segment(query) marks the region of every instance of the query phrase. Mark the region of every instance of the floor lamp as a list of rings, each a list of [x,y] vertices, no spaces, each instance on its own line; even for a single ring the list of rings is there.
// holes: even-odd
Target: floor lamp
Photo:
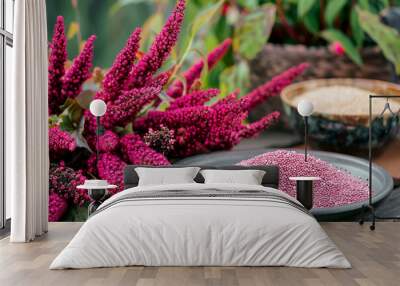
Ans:
[[[95,116],[96,120],[96,126],[97,124],[96,131],[96,167],[99,160],[99,136],[102,135],[102,127],[100,123],[100,118],[105,114],[107,110],[107,106],[105,102],[103,100],[99,99],[94,99],[90,104],[90,111],[93,116]]]
[[[313,114],[314,108],[313,103],[307,100],[301,100],[298,104],[297,109],[299,113],[304,119],[304,132],[305,130],[304,137],[305,146],[304,153],[305,157],[305,162],[307,162],[308,150],[308,117]]]
[[[389,98],[400,98],[400,95],[369,95],[369,140],[368,147],[369,151],[368,155],[369,159],[369,180],[368,184],[369,190],[369,199],[368,206],[362,206],[362,212],[361,219],[359,222],[361,226],[364,223],[365,213],[366,210],[372,213],[372,223],[370,226],[370,230],[375,230],[376,219],[390,219],[388,220],[400,219],[400,217],[386,217],[376,216],[375,209],[372,203],[372,126],[373,118],[372,111],[373,99],[387,99],[384,107],[380,114],[381,118],[386,112],[390,112],[394,116],[399,117],[400,110],[395,113],[390,107]]]

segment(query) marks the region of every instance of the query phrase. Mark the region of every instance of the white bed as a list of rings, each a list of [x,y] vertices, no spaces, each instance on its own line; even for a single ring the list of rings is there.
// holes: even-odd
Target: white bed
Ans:
[[[299,206],[298,202],[279,190],[262,186],[230,184],[201,184],[194,183],[159,186],[143,186],[128,189],[112,197],[103,203],[95,214],[86,222],[68,245],[51,264],[50,269],[108,267],[135,265],[156,266],[277,266],[351,268],[350,263],[327,235],[315,219]],[[190,196],[194,193],[202,194],[199,196]],[[170,196],[165,193],[175,194]]]

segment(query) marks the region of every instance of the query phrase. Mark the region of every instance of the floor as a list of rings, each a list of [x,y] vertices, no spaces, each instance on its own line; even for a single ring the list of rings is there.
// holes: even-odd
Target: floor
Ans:
[[[329,269],[312,269],[273,267],[133,267],[102,269],[50,271],[48,267],[53,258],[59,253],[80,227],[82,223],[51,223],[48,234],[32,243],[26,244],[9,244],[8,238],[0,240],[0,285],[5,286],[30,285],[59,285],[130,285],[145,286],[166,285],[170,286],[189,285],[225,285],[229,286],[296,285],[339,285],[384,286],[399,285],[400,261],[400,223],[392,222],[378,222],[376,231],[370,232],[368,225],[360,226],[355,223],[322,223],[323,227],[354,266],[351,270]]]

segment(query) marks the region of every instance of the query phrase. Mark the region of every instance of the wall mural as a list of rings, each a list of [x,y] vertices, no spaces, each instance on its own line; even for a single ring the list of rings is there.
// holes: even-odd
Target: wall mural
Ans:
[[[49,220],[85,220],[90,199],[86,191],[75,188],[87,179],[103,179],[118,186],[110,195],[123,190],[123,170],[126,165],[168,165],[187,157],[223,150],[230,150],[244,139],[254,138],[279,121],[281,115],[292,127],[303,128],[297,124],[301,118],[293,118],[288,108],[282,109],[280,97],[281,91],[297,79],[329,77],[326,65],[320,66],[322,60],[345,62],[347,68],[333,71],[330,75],[341,76],[339,71],[359,70],[364,57],[362,45],[366,32],[380,45],[387,60],[380,55],[386,66],[389,60],[398,69],[397,58],[391,56],[389,39],[373,38],[378,33],[366,24],[361,25],[355,17],[363,17],[372,21],[383,7],[376,7],[368,12],[357,7],[358,14],[352,15],[352,35],[343,34],[335,20],[341,10],[354,8],[343,5],[334,9],[336,14],[327,16],[326,30],[315,32],[316,24],[307,20],[317,7],[309,7],[309,11],[298,10],[305,18],[287,19],[293,15],[286,13],[281,1],[236,1],[194,1],[190,4],[183,0],[173,1],[151,1],[147,3],[123,1],[108,3],[111,17],[125,17],[130,5],[138,5],[149,18],[131,31],[125,43],[113,56],[113,61],[104,55],[110,55],[102,33],[84,38],[79,9],[88,5],[74,0],[47,4],[54,13],[56,5],[69,5],[76,17],[67,14],[70,24],[64,22],[64,17],[48,13],[54,26],[50,28],[49,63],[48,77],[50,173]],[[340,206],[364,200],[368,197],[368,183],[313,156],[304,168],[302,154],[281,150],[241,162],[246,165],[257,164],[275,164],[281,167],[281,188],[293,196],[294,182],[289,181],[289,175],[311,174],[324,176],[325,180],[316,185],[316,207]],[[97,119],[90,113],[89,104],[93,99],[101,99],[107,104],[107,112],[100,119],[100,138],[96,145]],[[319,45],[325,59],[316,60],[314,51],[306,55],[307,50],[285,46],[288,39],[302,45]],[[279,47],[266,44],[270,38],[274,40],[284,38]],[[304,21],[301,31],[289,24]],[[96,44],[100,38],[99,57],[95,58]],[[147,9],[142,5],[153,5],[155,11]],[[76,47],[76,57],[69,56]],[[115,39],[127,33],[116,33]],[[170,12],[166,12],[171,5],[175,5]],[[99,7],[99,13],[103,13],[104,7]],[[110,65],[98,66],[110,61]],[[295,5],[293,1],[286,6]],[[315,121],[309,121],[312,127]]]
[[[104,179],[119,186],[116,192],[123,190],[123,168],[128,164],[159,165],[169,165],[174,159],[217,150],[232,149],[241,139],[256,136],[279,117],[279,112],[273,112],[250,124],[244,124],[248,111],[270,97],[276,95],[307,67],[307,64],[302,64],[286,71],[241,98],[234,92],[207,105],[209,101],[221,92],[217,89],[202,89],[199,80],[205,65],[211,70],[230,48],[231,39],[227,39],[207,55],[207,64],[201,58],[187,70],[181,71],[177,65],[163,72],[159,70],[175,45],[179,35],[184,17],[185,1],[180,0],[147,52],[139,52],[140,28],[135,29],[109,69],[103,75],[103,71],[98,69],[92,73],[92,63],[94,46],[96,35],[90,36],[85,43],[79,55],[72,61],[71,66],[65,69],[67,59],[65,31],[63,17],[59,16],[56,23],[51,44],[49,62],[49,113],[50,117],[49,136],[50,157],[53,165],[50,172],[50,221],[58,221],[70,204],[81,205],[88,201],[85,191],[76,190],[76,186],[82,183],[86,177],[94,177]],[[99,88],[94,97],[104,100],[107,104],[107,113],[101,119],[101,124],[105,129],[99,140],[100,157],[96,167],[95,155],[90,153],[96,150],[95,138],[96,122],[94,118],[81,102],[87,102],[90,94],[82,92],[82,84],[90,78]],[[59,159],[63,157],[70,157],[69,163]],[[80,148],[88,149],[89,153],[76,149]],[[165,96],[170,101],[162,101]]]

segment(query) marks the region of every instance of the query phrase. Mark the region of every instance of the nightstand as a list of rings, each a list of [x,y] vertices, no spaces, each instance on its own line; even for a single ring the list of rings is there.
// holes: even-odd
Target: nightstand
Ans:
[[[296,181],[296,199],[308,210],[312,209],[313,205],[313,182],[316,181],[320,180],[322,178],[316,177],[309,177],[306,176],[302,177],[290,177],[289,180]]]

